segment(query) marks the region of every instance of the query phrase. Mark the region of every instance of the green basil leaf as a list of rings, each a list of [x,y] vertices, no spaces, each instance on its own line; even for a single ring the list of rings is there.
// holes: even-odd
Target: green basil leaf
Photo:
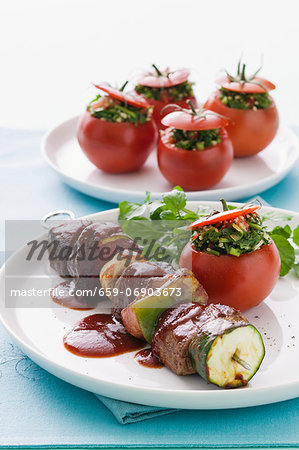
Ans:
[[[296,277],[299,278],[299,263],[298,263],[294,265],[294,269]]]

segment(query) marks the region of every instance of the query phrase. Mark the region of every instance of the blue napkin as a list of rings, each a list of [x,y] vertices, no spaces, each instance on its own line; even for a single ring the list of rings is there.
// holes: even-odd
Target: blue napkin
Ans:
[[[135,423],[141,421],[158,417],[163,415],[173,413],[179,410],[164,408],[154,407],[112,399],[107,397],[96,395],[96,396],[114,415],[118,422],[122,424]]]
[[[0,445],[18,445],[12,436],[20,436],[22,445],[51,445],[57,444],[78,445],[115,445],[120,446],[140,444],[156,446],[222,446],[297,445],[299,441],[298,419],[299,399],[263,407],[250,408],[222,411],[179,411],[169,419],[160,415],[176,411],[162,408],[155,408],[109,399],[105,397],[97,397],[114,415],[120,423],[132,423],[131,427],[137,427],[136,440],[128,439],[128,435],[115,430],[110,420],[101,407],[95,405],[90,394],[67,384],[46,373],[33,363],[15,347],[0,326],[0,383]],[[0,129],[0,208],[2,219],[38,219],[52,209],[71,209],[79,216],[111,208],[116,205],[85,196],[65,185],[40,157],[39,144],[43,133],[39,131]],[[277,186],[263,193],[263,198],[274,206],[299,210],[298,185],[299,163],[288,177]],[[90,429],[87,424],[93,424],[105,420],[107,434],[113,432],[109,437]],[[147,418],[154,418],[146,424],[149,435],[138,434],[138,422]],[[72,418],[64,433],[60,427],[65,421],[59,414],[61,408],[66,416]],[[15,413],[26,405],[26,411],[17,419]],[[52,429],[52,436],[41,432],[44,427]],[[272,431],[266,435],[263,431],[266,426],[272,426]],[[61,440],[54,438],[56,430]],[[50,412],[55,409],[56,419]],[[83,433],[81,423],[86,424]],[[231,427],[234,422],[239,426]],[[0,251],[4,245],[0,243]],[[42,415],[37,405],[41,408]]]

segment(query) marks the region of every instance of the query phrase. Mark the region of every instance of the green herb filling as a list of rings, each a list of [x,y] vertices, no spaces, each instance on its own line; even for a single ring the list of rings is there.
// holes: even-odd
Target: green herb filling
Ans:
[[[270,244],[270,238],[262,224],[262,220],[258,214],[252,213],[245,216],[240,216],[234,219],[204,226],[195,231],[193,238],[193,243],[195,250],[209,253],[217,255],[228,255],[239,256],[245,253],[249,253],[256,250],[266,244]]]
[[[118,122],[116,123],[128,122],[132,123],[136,126],[139,124],[143,124],[151,119],[152,108],[139,108],[111,98],[107,96],[103,97],[99,95],[87,105],[87,109],[93,117],[105,120],[109,122]]]
[[[252,94],[236,92],[223,88],[219,89],[219,97],[222,103],[224,103],[227,107],[237,109],[249,110],[250,109],[254,110],[261,109],[265,109],[269,107],[273,103],[268,93],[262,93]]]
[[[175,86],[169,87],[150,87],[139,84],[135,87],[136,92],[141,95],[143,95],[146,99],[163,100],[164,96],[168,98],[170,102],[172,101],[174,102],[181,101],[185,99],[190,96],[194,96],[193,89],[193,83],[190,83],[188,80],[184,82]]]
[[[173,143],[176,147],[181,148],[187,150],[201,150],[215,145],[221,141],[219,129],[206,130],[192,131],[182,130],[174,128],[171,137]]]

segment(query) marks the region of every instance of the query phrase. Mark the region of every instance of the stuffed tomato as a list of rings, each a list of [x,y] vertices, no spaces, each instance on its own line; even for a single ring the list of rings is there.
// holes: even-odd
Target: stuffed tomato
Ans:
[[[172,71],[168,69],[161,71],[153,64],[154,71],[145,73],[138,78],[138,83],[135,87],[135,91],[142,96],[154,107],[153,116],[156,122],[158,129],[166,129],[161,122],[162,117],[166,114],[162,111],[165,106],[169,104],[175,104],[183,107],[187,107],[187,100],[189,100],[196,106],[196,100],[193,91],[193,84],[188,79],[191,71],[184,69],[176,70]]]
[[[78,126],[77,137],[81,148],[90,161],[98,168],[108,173],[124,173],[137,170],[142,166],[157,143],[158,134],[156,126],[152,116],[152,107],[141,97],[134,94],[126,94],[121,90],[115,89],[104,83],[96,86],[96,87],[107,94],[104,96],[98,95],[88,106],[86,111],[81,118]]]
[[[207,110],[199,110],[195,109],[191,101],[189,101],[190,109],[184,109],[177,107],[177,111],[172,112],[163,118],[162,122],[167,128],[161,132],[157,155],[159,168],[163,176],[173,185],[178,185],[187,190],[201,190],[210,188],[220,182],[230,167],[233,159],[233,149],[231,141],[225,129],[229,121],[225,118]]]
[[[229,210],[200,219],[192,224],[193,234],[192,241],[184,248],[180,258],[180,266],[189,268],[207,291],[210,303],[221,303],[243,311],[257,305],[268,296],[276,284],[280,271],[280,258],[278,250],[263,226],[261,218],[256,212],[259,206],[251,205],[240,209]]]
[[[251,76],[246,77],[245,72],[245,64],[241,67],[239,62],[236,77],[228,74],[216,81],[220,88],[209,97],[204,106],[209,109],[230,118],[231,121],[227,128],[227,130],[232,141],[234,149],[234,155],[237,157],[244,157],[254,155],[261,151],[270,144],[277,132],[279,121],[277,109],[273,99],[268,92],[275,89],[275,85],[266,79],[257,76],[258,71]]]

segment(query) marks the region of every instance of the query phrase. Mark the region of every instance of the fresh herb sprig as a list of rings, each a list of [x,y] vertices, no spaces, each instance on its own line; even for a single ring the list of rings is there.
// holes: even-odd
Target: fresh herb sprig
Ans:
[[[155,251],[159,252],[164,261],[167,261],[176,265],[184,247],[191,237],[191,232],[186,229],[187,224],[188,225],[199,217],[199,211],[195,212],[186,208],[186,195],[181,187],[176,187],[170,192],[163,195],[161,200],[150,201],[150,195],[148,192],[144,204],[124,201],[119,204],[119,221],[122,226],[124,231],[134,239],[138,239],[138,243],[144,246],[143,253],[150,260]]]
[[[138,94],[143,95],[147,99],[151,99],[159,101],[166,97],[170,101],[174,102],[181,101],[185,99],[190,96],[194,96],[193,89],[193,84],[187,80],[180,84],[170,87],[151,87],[145,86],[141,84],[136,85],[135,89]]]

